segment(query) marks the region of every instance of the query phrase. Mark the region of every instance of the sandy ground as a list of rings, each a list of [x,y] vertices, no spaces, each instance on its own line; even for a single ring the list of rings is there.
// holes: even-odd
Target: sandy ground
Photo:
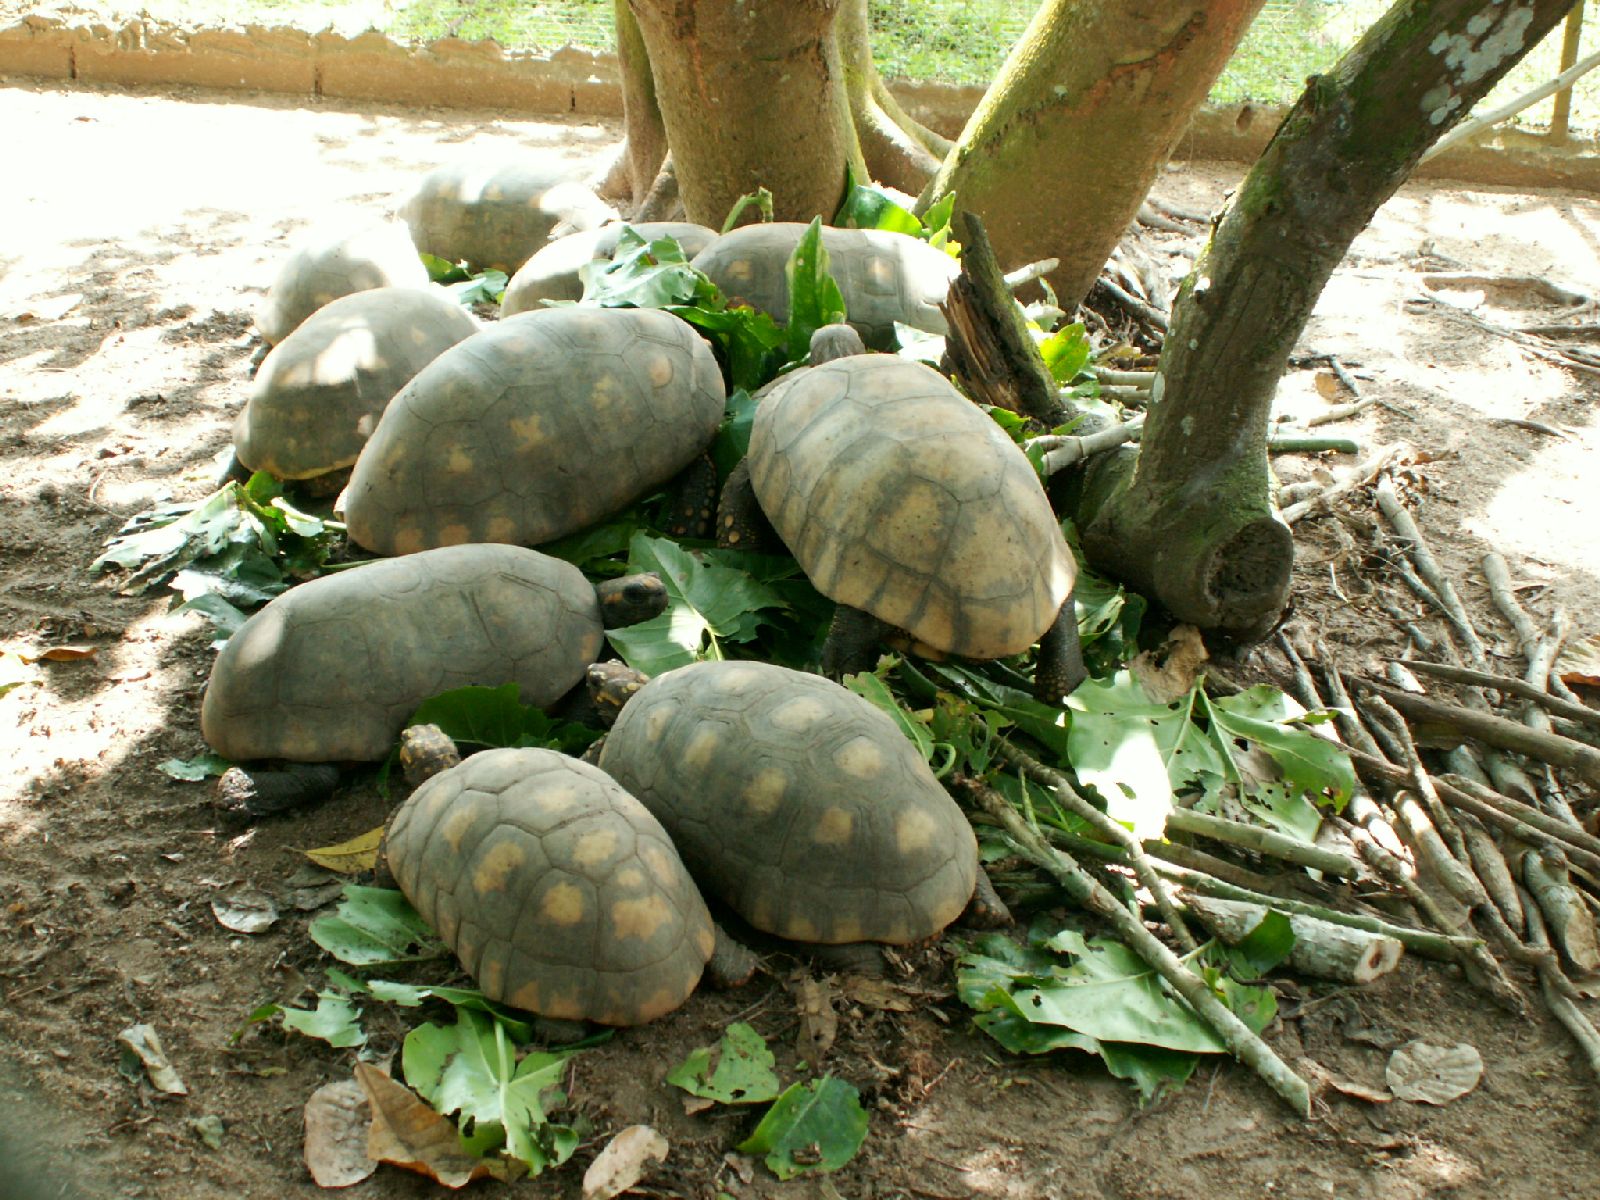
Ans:
[[[211,656],[200,619],[167,615],[167,597],[121,598],[86,570],[122,518],[163,498],[203,495],[248,386],[252,306],[303,228],[378,216],[427,169],[458,156],[524,150],[595,164],[617,136],[609,125],[499,120],[491,115],[335,108],[238,97],[0,86],[5,176],[0,202],[0,636],[11,651],[80,646],[92,655],[34,666],[34,681],[0,698],[0,740],[13,767],[0,792],[0,1086],[20,1089],[1,1126],[45,1177],[41,1194],[261,1200],[317,1194],[300,1160],[301,1108],[314,1087],[350,1072],[350,1054],[261,1027],[234,1037],[256,1005],[301,996],[325,966],[298,911],[253,938],[220,928],[208,901],[242,882],[286,898],[303,848],[329,844],[377,825],[386,806],[369,788],[353,788],[319,810],[250,827],[220,824],[199,787],[168,780],[154,764],[202,749],[195,713]],[[844,1004],[832,1068],[862,1087],[874,1120],[866,1151],[840,1175],[781,1188],[784,1197],[1353,1197],[1395,1200],[1446,1194],[1520,1200],[1600,1194],[1600,1152],[1592,1135],[1600,1093],[1563,1031],[1537,1008],[1527,1022],[1494,1011],[1450,969],[1409,959],[1394,976],[1359,992],[1287,985],[1271,1040],[1290,1062],[1307,1055],[1340,1076],[1379,1086],[1389,1049],[1410,1038],[1477,1046],[1487,1071],[1476,1092],[1443,1108],[1325,1096],[1311,1122],[1296,1121],[1244,1070],[1206,1065],[1189,1088],[1146,1109],[1087,1059],[1014,1060],[972,1030],[947,989],[903,1015]],[[1339,355],[1380,404],[1336,427],[1372,447],[1405,441],[1408,494],[1506,670],[1520,672],[1513,637],[1488,607],[1475,561],[1491,545],[1509,556],[1522,600],[1542,621],[1564,608],[1576,643],[1600,632],[1600,500],[1595,382],[1419,298],[1426,272],[1535,273],[1586,290],[1600,281],[1600,204],[1588,198],[1416,186],[1389,204],[1330,286],[1304,348]],[[695,1197],[780,1195],[759,1167],[748,1183],[722,1156],[748,1123],[737,1115],[685,1117],[662,1075],[742,1011],[793,1066],[794,1003],[777,977],[743,993],[699,996],[678,1014],[581,1057],[570,1092],[597,1132],[581,1164],[614,1128],[651,1121],[674,1147],[646,1194]],[[1420,613],[1387,569],[1368,498],[1360,493],[1332,516],[1304,522],[1290,630],[1321,634],[1355,667],[1403,647],[1380,598]],[[118,1071],[117,1032],[139,1020],[157,1027],[191,1094],[167,1099]],[[1523,291],[1454,282],[1439,292],[1500,327],[1554,320],[1562,310]],[[1238,171],[1192,167],[1168,174],[1165,193],[1198,209],[1214,206]],[[1309,368],[1285,379],[1283,411],[1307,416],[1328,404]],[[388,1169],[351,1192],[359,1197],[419,1196],[433,1187]],[[368,1016],[375,1054],[392,1052],[410,1017],[377,1009]],[[1227,664],[1240,678],[1270,678],[1281,664],[1265,649]],[[1349,461],[1278,460],[1286,481],[1348,467]],[[523,1193],[578,1195],[578,1172],[569,1169]],[[223,1121],[219,1149],[196,1135],[201,1117]]]

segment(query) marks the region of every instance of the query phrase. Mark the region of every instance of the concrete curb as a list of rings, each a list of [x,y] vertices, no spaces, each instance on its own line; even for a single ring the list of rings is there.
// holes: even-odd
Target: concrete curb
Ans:
[[[443,39],[424,46],[405,45],[375,31],[353,35],[254,25],[187,30],[142,16],[115,27],[36,13],[0,29],[0,80],[8,76],[125,85],[198,87],[428,106],[500,110],[508,114],[559,113],[608,119],[622,117],[619,70],[613,55],[568,48],[544,56],[504,50],[495,43]],[[1417,172],[1419,177],[1518,187],[1564,187],[1600,193],[1600,142],[1580,137],[1555,146],[1537,135],[1501,128],[1442,155]],[[1209,106],[1198,115],[1175,152],[1182,159],[1252,161],[1271,138],[1283,111],[1246,105]],[[958,134],[984,90],[914,81],[894,81],[893,90],[912,116],[949,137]]]

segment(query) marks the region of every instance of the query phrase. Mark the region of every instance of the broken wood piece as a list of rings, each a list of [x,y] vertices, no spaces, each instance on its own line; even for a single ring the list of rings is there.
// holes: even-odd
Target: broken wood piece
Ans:
[[[1428,273],[1421,276],[1422,285],[1433,290],[1443,288],[1517,291],[1535,296],[1552,303],[1574,308],[1593,306],[1596,301],[1588,294],[1565,287],[1544,277],[1530,274],[1490,274],[1466,271]]]
[[[1003,275],[1003,283],[1008,291],[1014,292],[1029,283],[1037,280],[1054,271],[1060,264],[1059,258],[1047,258],[1027,264]]]
[[[1166,829],[1169,835],[1174,832],[1202,836],[1231,845],[1252,850],[1271,857],[1339,877],[1353,878],[1360,874],[1358,864],[1348,855],[1304,842],[1264,827],[1199,813],[1186,809],[1174,809],[1166,818]]]
[[[1399,830],[1420,864],[1424,866],[1455,899],[1469,909],[1488,902],[1488,897],[1471,869],[1451,852],[1424,808],[1410,792],[1397,792],[1394,802]]]
[[[1295,972],[1349,984],[1366,984],[1394,969],[1403,954],[1403,944],[1395,938],[1299,915],[1286,914],[1296,940],[1286,964]],[[1182,900],[1220,940],[1232,946],[1243,940],[1259,925],[1269,909],[1265,906],[1185,893]]]
[[[1394,530],[1407,544],[1408,553],[1417,570],[1436,595],[1446,614],[1461,634],[1471,665],[1481,668],[1486,667],[1486,654],[1482,643],[1453,584],[1436,559],[1414,518],[1401,502],[1390,477],[1386,475],[1379,479],[1375,493],[1379,508]]]
[[[1552,941],[1578,970],[1587,974],[1600,969],[1600,942],[1593,916],[1569,878],[1566,857],[1559,847],[1547,845],[1523,853],[1521,864],[1524,883],[1540,910]]]
[[[1331,453],[1360,454],[1362,444],[1351,438],[1274,434],[1268,438],[1267,447],[1269,453]]]
[[[1585,1055],[1592,1073],[1600,1082],[1600,1033],[1572,997],[1573,988],[1552,956],[1547,954],[1537,967],[1541,982],[1541,991],[1550,1010],[1569,1032]],[[1530,900],[1525,906],[1528,919],[1529,942],[1534,948],[1550,949],[1550,941],[1537,905]]]
[[[1499,911],[1504,921],[1515,937],[1522,938],[1527,928],[1514,877],[1502,851],[1480,821],[1470,813],[1462,812],[1457,817],[1474,871],[1489,897]]]
[[[1579,703],[1570,702],[1551,695],[1534,684],[1511,677],[1450,664],[1444,664],[1407,658],[1402,661],[1411,671],[1450,681],[1488,688],[1533,701],[1551,713],[1600,729],[1600,711]]]
[[[1089,434],[1079,436],[1067,435],[1045,435],[1031,439],[1025,445],[1027,449],[1044,451],[1040,469],[1047,477],[1094,455],[1138,439],[1145,418],[1141,415],[1134,420]]]
[[[1156,374],[1154,370],[1139,371],[1135,370],[1122,370],[1092,365],[1088,369],[1103,386],[1118,386],[1134,388],[1146,392],[1151,392]]]
[[[1600,749],[1554,733],[1546,733],[1489,713],[1473,711],[1463,707],[1416,696],[1370,680],[1362,680],[1362,686],[1381,696],[1408,718],[1436,723],[1461,736],[1467,737],[1544,762],[1570,769],[1592,784],[1600,785]]]
[[[1131,315],[1164,335],[1168,329],[1168,315],[1143,300],[1136,297],[1109,278],[1106,274],[1101,274],[1096,283]]]

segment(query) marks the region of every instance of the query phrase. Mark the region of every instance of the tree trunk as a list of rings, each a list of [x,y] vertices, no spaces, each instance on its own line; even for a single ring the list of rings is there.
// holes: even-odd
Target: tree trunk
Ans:
[[[1009,267],[1054,256],[1061,264],[1048,278],[1069,313],[1087,294],[1185,128],[1264,0],[1046,0],[1013,50],[924,198],[928,204],[953,191],[958,209],[971,209],[983,219],[1002,263]]]
[[[622,206],[630,217],[642,205],[661,171],[668,149],[667,133],[657,100],[654,77],[643,37],[626,0],[614,0],[615,35],[622,82],[625,140],[618,158],[600,191],[604,197]]]
[[[1246,638],[1260,636],[1277,620],[1286,601],[1292,564],[1292,536],[1270,507],[1266,446],[1272,399],[1290,353],[1327,281],[1351,243],[1432,143],[1468,111],[1570,8],[1574,0],[1400,0],[1325,77],[1314,77],[1243,184],[1179,295],[1160,361],[1137,465],[1132,454],[1098,465],[1080,516],[1088,516],[1083,543],[1091,560],[1161,602],[1182,620]]]
[[[951,144],[912,120],[889,93],[872,59],[869,35],[868,0],[841,0],[836,35],[853,119],[868,172],[873,179],[916,196],[932,180]]]
[[[777,220],[831,219],[842,197],[846,163],[865,173],[849,112],[849,101],[833,29],[838,0],[630,0],[644,42],[688,220],[719,227],[737,198],[761,185],[772,190]]]

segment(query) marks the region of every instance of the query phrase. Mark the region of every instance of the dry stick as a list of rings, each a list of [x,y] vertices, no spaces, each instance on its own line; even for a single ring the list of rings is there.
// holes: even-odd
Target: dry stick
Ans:
[[[1162,918],[1172,930],[1174,937],[1185,952],[1192,952],[1198,945],[1184,922],[1168,890],[1145,855],[1142,847],[1132,833],[1088,802],[1073,788],[1069,779],[1011,744],[999,740],[996,744],[996,755],[1025,777],[1029,775],[1057,796],[1068,809],[1085,821],[1111,843],[1124,850],[1139,882],[1150,894]]]
[[[1526,851],[1521,860],[1523,880],[1541,912],[1552,939],[1573,965],[1586,974],[1600,969],[1600,938],[1597,934],[1594,919],[1578,891],[1570,881],[1566,856],[1559,847],[1547,844],[1539,848]]]
[[[1361,686],[1380,695],[1406,716],[1416,720],[1440,722],[1456,732],[1494,746],[1575,771],[1588,782],[1600,785],[1600,749],[1554,733],[1544,733],[1508,719],[1421,697],[1365,679]]]
[[[1043,277],[1056,269],[1059,265],[1059,258],[1046,258],[1025,265],[1003,275],[1003,282],[1007,290],[1014,292],[1027,284]]]
[[[1140,845],[1150,857],[1190,870],[1202,872],[1230,884],[1265,894],[1271,894],[1274,882],[1245,868],[1183,843],[1165,842],[1154,839],[1144,839]]]
[[[1144,419],[1142,415],[1132,421],[1082,436],[1060,435],[1046,435],[1030,439],[1027,447],[1044,451],[1042,466],[1044,474],[1049,475],[1090,457],[1136,439],[1141,430]]]
[[[1344,878],[1353,878],[1360,874],[1357,863],[1350,856],[1318,846],[1299,841],[1263,827],[1182,809],[1174,809],[1166,818],[1166,830],[1202,836],[1231,845],[1243,847],[1280,860]]]
[[[1025,857],[1051,874],[1073,899],[1111,923],[1117,934],[1191,1006],[1236,1058],[1248,1065],[1302,1118],[1311,1115],[1309,1086],[1233,1013],[1223,1006],[1203,979],[1184,965],[1142,922],[1066,854],[1049,846],[1000,794],[987,789],[981,794],[986,810],[999,819],[1016,848]]]
[[[1586,351],[1574,346],[1547,345],[1543,339],[1528,335],[1488,321],[1438,296],[1428,295],[1415,302],[1431,307],[1435,311],[1477,328],[1503,337],[1526,350],[1534,356],[1582,374],[1600,376],[1600,365],[1596,365]]]
[[[1508,676],[1457,666],[1407,658],[1402,663],[1412,671],[1450,681],[1488,688],[1533,701],[1551,713],[1600,729],[1600,711],[1578,702],[1571,702],[1551,695],[1534,684]]]
[[[1517,892],[1515,880],[1501,850],[1479,820],[1463,810],[1457,817],[1474,871],[1511,931],[1520,938],[1526,929],[1526,921]]]
[[[1115,301],[1134,316],[1164,334],[1168,329],[1168,318],[1166,314],[1145,301],[1134,296],[1102,273],[1097,282]]]
[[[1404,507],[1394,489],[1392,478],[1385,476],[1378,481],[1375,494],[1380,509],[1393,528],[1408,544],[1408,552],[1422,578],[1427,582],[1442,604],[1453,625],[1460,631],[1472,665],[1481,669],[1487,662],[1484,648],[1452,583],[1434,556],[1410,512]]]
[[[1551,954],[1538,964],[1538,968],[1544,997],[1551,1012],[1569,1032],[1584,1053],[1592,1073],[1600,1081],[1600,1034],[1572,997],[1573,988]],[[1528,915],[1529,941],[1536,948],[1549,949],[1550,943],[1536,904],[1529,898],[1523,903]]]
[[[1362,463],[1356,465],[1346,478],[1317,494],[1283,509],[1280,515],[1285,522],[1291,524],[1328,505],[1332,500],[1371,483],[1397,457],[1406,449],[1403,443],[1397,443],[1380,449]]]
[[[1108,367],[1090,366],[1091,371],[1099,382],[1105,386],[1122,386],[1134,388],[1147,393],[1152,390],[1156,372],[1152,370],[1120,370]]]

